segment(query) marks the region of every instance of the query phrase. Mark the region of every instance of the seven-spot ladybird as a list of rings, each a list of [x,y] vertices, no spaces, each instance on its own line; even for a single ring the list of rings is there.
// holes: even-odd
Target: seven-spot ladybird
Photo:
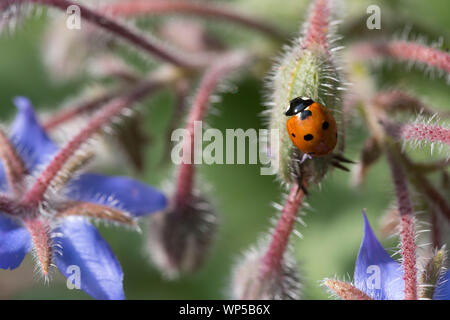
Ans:
[[[288,109],[285,113],[286,116],[292,116],[287,121],[287,128],[290,138],[296,147],[308,156],[323,156],[332,152],[337,143],[337,127],[336,122],[330,111],[324,106],[317,102],[305,97],[298,97],[290,101],[290,105]]]

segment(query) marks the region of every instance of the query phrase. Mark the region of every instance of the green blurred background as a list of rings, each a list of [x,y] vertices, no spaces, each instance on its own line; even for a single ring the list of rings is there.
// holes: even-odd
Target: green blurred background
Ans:
[[[258,165],[204,165],[199,167],[199,178],[210,187],[208,192],[213,199],[219,213],[220,225],[218,235],[205,266],[196,274],[169,282],[154,268],[146,257],[144,244],[145,234],[145,220],[142,225],[143,235],[115,227],[107,228],[100,226],[101,233],[111,245],[121,263],[125,276],[124,283],[127,299],[228,299],[231,272],[243,251],[247,249],[269,230],[275,210],[270,203],[281,201],[281,188],[272,176],[260,176]],[[371,170],[363,187],[356,189],[350,186],[350,174],[335,171],[328,175],[322,185],[311,189],[308,201],[312,209],[302,210],[307,227],[297,226],[304,239],[295,238],[295,255],[299,262],[303,284],[303,299],[327,299],[329,294],[320,286],[319,281],[327,277],[351,278],[362,234],[361,210],[365,207],[375,230],[393,195],[387,166],[383,158]],[[22,24],[15,33],[0,35],[0,117],[3,124],[8,124],[16,112],[10,100],[17,95],[27,95],[39,109],[49,111],[56,108],[66,99],[77,95],[83,87],[95,82],[84,75],[68,82],[53,81],[42,61],[42,39],[48,19],[41,17],[33,17]],[[362,38],[366,40],[400,33],[407,26],[412,27],[412,34],[421,34],[431,42],[441,37],[447,45],[450,27],[450,8],[447,0],[419,1],[355,1],[344,1],[343,22],[340,30],[346,44]],[[235,88],[222,94],[222,101],[213,105],[217,113],[208,117],[208,124],[223,131],[227,128],[264,128],[264,122],[260,114],[264,109],[263,73],[259,70],[244,73],[234,82]],[[13,272],[0,269],[0,299],[67,299],[90,298],[82,292],[66,289],[64,279],[56,272],[48,285],[35,273],[32,258],[28,255],[22,266]],[[170,180],[172,170],[159,165],[167,138],[164,134],[171,114],[174,98],[170,91],[164,91],[145,101],[142,108],[146,118],[146,128],[152,140],[146,154],[147,164],[145,172],[136,177],[159,187]],[[381,64],[373,69],[378,86],[384,89],[399,85],[427,99],[434,107],[448,110],[449,94],[444,78],[425,76],[417,68],[407,71],[405,65]],[[279,26],[294,37],[305,16],[308,1],[298,0],[235,0],[234,4]],[[263,37],[222,23],[213,23],[195,18],[191,18],[205,23],[210,31],[230,46],[266,50],[277,45]],[[355,121],[348,132],[346,156],[356,160],[368,132],[361,121]],[[370,4],[378,4],[382,9],[382,30],[365,30],[366,8]],[[429,150],[415,151],[416,158],[429,158]],[[382,242],[389,248],[395,248],[396,239],[386,239]],[[110,173],[134,175],[132,170],[116,170]],[[156,18],[154,24],[160,23],[162,19]]]

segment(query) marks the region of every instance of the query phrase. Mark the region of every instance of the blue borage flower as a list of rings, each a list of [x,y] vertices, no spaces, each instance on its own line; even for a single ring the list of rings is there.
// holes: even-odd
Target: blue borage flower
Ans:
[[[364,224],[364,235],[356,262],[354,273],[354,286],[372,298],[378,300],[395,300],[404,299],[404,288],[403,273],[401,265],[393,259],[390,256],[382,246],[371,229],[367,216],[363,212]],[[450,271],[445,271],[440,277],[434,291],[433,300],[450,300]]]
[[[85,218],[74,216],[66,216],[44,215],[39,213],[38,218],[50,226],[49,234],[57,235],[58,239],[53,241],[52,253],[53,261],[63,275],[67,277],[71,275],[69,266],[76,266],[80,268],[81,282],[81,289],[96,299],[124,299],[123,274],[119,263],[109,247],[93,225]],[[160,191],[136,181],[125,177],[110,177],[98,174],[82,174],[66,183],[63,192],[65,201],[71,203],[94,204],[122,212],[132,218],[143,216],[155,212],[163,210],[167,204],[166,198]],[[31,174],[50,161],[58,149],[41,127],[30,102],[27,98],[19,97],[14,101],[18,109],[18,113],[12,125],[10,139],[25,164],[27,171]],[[23,217],[0,212],[0,269],[15,269],[20,265],[26,255],[33,247],[37,250],[33,236],[25,225]],[[0,191],[5,195],[10,195],[4,165],[0,162]]]

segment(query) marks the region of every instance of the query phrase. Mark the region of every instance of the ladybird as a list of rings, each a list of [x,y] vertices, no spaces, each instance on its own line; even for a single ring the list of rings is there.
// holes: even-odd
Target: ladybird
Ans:
[[[297,148],[308,156],[320,157],[330,154],[334,149],[337,143],[337,127],[335,119],[329,110],[321,104],[305,97],[298,97],[290,101],[289,107],[285,113],[286,116],[290,116],[286,124],[289,137]]]

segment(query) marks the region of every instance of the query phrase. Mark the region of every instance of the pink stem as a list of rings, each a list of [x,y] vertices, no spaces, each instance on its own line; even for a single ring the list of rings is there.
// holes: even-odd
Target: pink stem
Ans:
[[[422,140],[432,142],[439,142],[450,146],[450,129],[435,125],[415,124],[401,124],[397,129],[397,135],[401,138],[405,140]]]
[[[57,8],[65,12],[69,6],[73,5],[80,8],[81,16],[82,18],[99,27],[103,28],[149,53],[163,60],[178,66],[191,68],[199,65],[197,62],[189,61],[186,56],[182,56],[170,51],[149,38],[137,33],[123,25],[108,17],[92,10],[76,2],[68,0],[18,0],[27,3],[35,3],[49,6]]]
[[[376,56],[383,56],[395,58],[400,60],[417,61],[440,69],[450,74],[450,54],[442,51],[412,42],[402,41],[392,41],[390,42],[380,43],[374,44],[368,43],[357,45],[354,50],[357,55],[365,59],[370,59]]]
[[[390,166],[397,198],[397,204],[400,215],[400,221],[401,231],[400,233],[401,249],[403,260],[402,262],[403,266],[404,274],[403,278],[405,282],[405,300],[417,300],[417,280],[416,257],[415,231],[414,220],[414,214],[403,169],[398,162],[394,154],[390,153],[393,151],[388,150],[387,155]]]
[[[306,31],[305,36],[305,47],[309,47],[313,45],[318,45],[324,48],[327,48],[327,34],[329,25],[330,13],[329,0],[316,0],[313,4],[310,12]]]
[[[287,248],[290,235],[292,233],[297,215],[305,194],[303,190],[299,188],[299,184],[293,184],[291,188],[282,211],[281,216],[273,233],[269,247],[266,253],[262,259],[261,276],[264,277],[280,270],[282,263],[284,254]]]
[[[132,106],[135,102],[149,94],[162,84],[154,81],[147,81],[140,85],[127,95],[114,99],[109,103],[90,120],[84,129],[74,137],[56,154],[54,158],[41,173],[36,180],[34,184],[24,196],[22,202],[31,206],[36,206],[43,198],[44,194],[50,185],[52,181],[75,152],[89,139],[105,125],[109,123],[114,117],[119,116],[122,111],[127,108]]]
[[[336,280],[332,280],[331,279],[323,281],[325,282],[323,283],[332,290],[344,300],[374,300],[365,293],[354,286],[350,283],[345,282]]]
[[[283,33],[267,23],[245,15],[241,13],[222,6],[206,2],[198,3],[194,1],[184,1],[174,0],[170,1],[164,0],[154,0],[150,1],[138,0],[127,0],[105,5],[100,11],[117,16],[133,16],[151,14],[161,14],[177,12],[197,15],[214,19],[221,19],[231,21],[267,34],[271,37],[285,39]]]
[[[64,123],[73,119],[88,112],[92,112],[96,110],[102,105],[107,102],[116,97],[118,95],[115,93],[109,93],[93,99],[89,101],[84,102],[74,107],[62,110],[58,112],[49,119],[43,123],[43,126],[46,131],[49,131],[59,126]]]
[[[26,227],[30,233],[34,247],[37,259],[41,268],[41,270],[44,276],[47,276],[49,272],[52,260],[53,253],[52,248],[52,244],[50,232],[50,229],[47,223],[37,218],[30,219],[24,219],[23,222]]]
[[[189,203],[192,193],[193,188],[194,166],[194,137],[194,128],[195,122],[202,121],[209,106],[210,99],[220,81],[222,81],[226,74],[241,65],[245,61],[245,56],[239,53],[232,53],[226,55],[208,69],[203,77],[188,117],[186,129],[189,137],[185,137],[185,143],[183,147],[183,154],[190,154],[190,159],[183,159],[189,161],[180,163],[179,169],[175,194],[175,203],[176,207],[182,207]]]

